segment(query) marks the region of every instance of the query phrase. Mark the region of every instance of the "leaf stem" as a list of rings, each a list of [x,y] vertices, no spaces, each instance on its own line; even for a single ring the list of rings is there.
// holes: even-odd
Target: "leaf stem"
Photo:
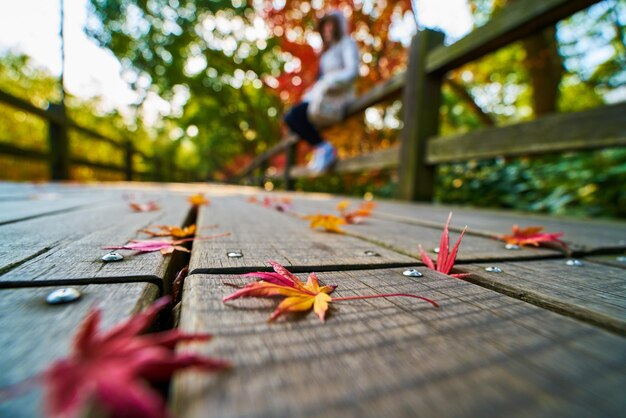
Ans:
[[[380,295],[354,296],[342,297],[338,298],[332,297],[332,301],[336,302],[337,301],[343,301],[365,299],[381,298],[390,297],[409,297],[424,300],[432,305],[437,308],[439,307],[438,303],[430,299],[421,296],[409,294],[382,294]]]

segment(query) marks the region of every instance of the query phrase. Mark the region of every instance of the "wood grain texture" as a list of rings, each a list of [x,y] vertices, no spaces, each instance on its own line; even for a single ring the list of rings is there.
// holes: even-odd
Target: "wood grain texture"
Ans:
[[[499,262],[495,264],[502,269],[503,273],[492,273],[484,271],[487,264],[464,265],[459,267],[459,271],[474,273],[467,280],[472,282],[551,310],[589,322],[626,336],[626,270],[614,267],[582,260],[583,266],[578,267],[566,266],[566,260],[544,260],[529,262]]]
[[[193,273],[236,272],[252,271],[267,267],[266,260],[274,260],[286,266],[290,266],[298,270],[323,267],[324,269],[353,268],[361,266],[394,265],[415,263],[415,259],[367,242],[346,235],[334,234],[311,230],[308,225],[308,221],[251,203],[242,196],[213,199],[212,205],[201,209],[198,219],[198,227],[218,224],[215,233],[230,232],[231,236],[207,241],[198,241],[194,243],[189,269]],[[241,251],[244,255],[240,258],[228,258],[227,253],[231,251]],[[373,251],[380,256],[368,256],[365,251]]]
[[[160,211],[137,213],[132,211],[120,194],[105,204],[92,205],[78,210],[0,226],[0,234],[4,237],[0,242],[0,287],[34,286],[44,281],[56,284],[146,280],[160,284],[170,261],[170,257],[163,257],[159,252],[136,255],[131,251],[119,250],[126,257],[123,261],[115,263],[104,263],[100,258],[109,251],[102,246],[122,245],[131,239],[149,238],[137,230],[156,224],[182,225],[187,217],[190,207],[184,196],[168,193],[144,193],[141,201],[154,200],[162,207]]]
[[[468,231],[488,236],[510,234],[513,225],[528,226],[536,225],[545,227],[545,232],[564,232],[563,239],[575,253],[586,254],[598,252],[626,250],[626,222],[613,220],[609,221],[590,219],[578,219],[525,213],[501,210],[476,209],[443,205],[435,205],[386,201],[381,200],[375,213],[377,217],[424,225],[443,225],[449,212],[453,211],[453,218],[455,225],[468,225]]]
[[[426,163],[436,164],[501,157],[542,154],[589,149],[595,149],[626,146],[626,124],[623,119],[626,112],[626,102],[585,111],[551,115],[533,121],[502,127],[481,129],[457,136],[442,137],[429,139],[426,154]]]
[[[155,285],[147,283],[129,283],[127,284],[92,285],[75,287],[82,293],[82,298],[73,303],[51,306],[44,301],[47,294],[58,287],[46,287],[23,289],[0,289],[0,345],[2,352],[0,359],[0,387],[11,385],[38,374],[55,360],[68,354],[74,333],[91,307],[98,305],[103,308],[103,318],[102,329],[108,328],[151,304],[158,295],[158,289]],[[25,395],[5,402],[0,402],[0,416],[14,418],[41,417],[41,389],[37,388]]]
[[[443,225],[430,227],[404,223],[372,216],[364,219],[359,224],[347,225],[344,228],[349,235],[384,246],[393,250],[420,259],[418,246],[421,245],[431,258],[436,259],[437,255],[433,249],[439,246]],[[549,249],[528,247],[515,251],[506,250],[503,242],[465,233],[456,261],[461,263],[476,260],[505,260],[528,259],[559,256],[561,252]],[[331,201],[298,197],[293,199],[294,210],[301,214],[327,213],[338,214],[335,203]],[[450,235],[450,246],[454,245],[460,234],[453,231]],[[451,225],[460,231],[465,226],[454,219]],[[357,204],[352,204],[351,210],[357,209]],[[378,213],[376,207],[372,214]]]
[[[55,214],[74,210],[89,205],[101,203],[104,199],[98,195],[78,197],[67,197],[60,195],[49,194],[39,198],[35,194],[29,200],[7,201],[0,201],[0,225],[26,220],[51,214]]]
[[[392,417],[434,416],[449,417],[550,416],[620,416],[626,404],[622,389],[625,383],[626,340],[613,334],[468,283],[424,270],[424,278],[412,279],[402,276],[403,268],[319,274],[323,283],[339,285],[334,296],[364,295],[391,292],[410,292],[433,298],[442,306],[438,309],[415,299],[378,299],[334,303],[324,325],[312,314],[268,324],[267,319],[277,301],[256,299],[239,300],[224,304],[220,298],[235,291],[221,282],[244,284],[248,279],[230,276],[189,276],[185,284],[180,328],[193,332],[208,332],[216,336],[210,343],[194,345],[183,349],[232,360],[233,371],[216,375],[182,373],[174,380],[171,407],[179,417]]]

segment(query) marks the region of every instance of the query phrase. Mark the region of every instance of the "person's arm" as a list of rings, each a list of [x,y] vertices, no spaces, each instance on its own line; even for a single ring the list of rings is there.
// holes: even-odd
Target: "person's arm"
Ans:
[[[335,71],[324,75],[320,81],[323,82],[328,90],[345,88],[351,85],[355,81],[358,76],[359,66],[359,54],[358,49],[355,43],[352,39],[342,40],[343,44],[341,50],[343,61],[345,65],[341,70]]]

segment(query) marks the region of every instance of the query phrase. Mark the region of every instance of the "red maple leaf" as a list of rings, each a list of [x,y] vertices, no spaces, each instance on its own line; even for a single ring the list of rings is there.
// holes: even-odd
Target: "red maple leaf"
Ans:
[[[179,354],[173,350],[178,342],[207,341],[212,337],[207,334],[186,334],[178,330],[174,330],[139,336],[155,319],[159,311],[169,304],[170,298],[164,296],[143,312],[104,332],[98,330],[102,314],[99,309],[92,309],[75,335],[71,355],[52,364],[42,375],[45,391],[45,411],[48,416],[74,416],[87,405],[96,405],[112,417],[138,417],[161,418],[168,416],[163,398],[149,384],[169,379],[178,370],[190,368],[213,371],[230,367],[227,362],[199,356],[194,354]]]
[[[542,243],[556,243],[567,249],[567,245],[559,239],[565,233],[552,233],[542,232],[545,227],[537,226],[532,226],[524,228],[521,228],[517,225],[513,225],[512,230],[512,235],[506,235],[498,236],[498,238],[509,244],[522,246],[527,245],[538,246]]]
[[[463,230],[457,241],[449,252],[449,225],[451,221],[452,214],[451,212],[444,227],[440,241],[439,250],[437,258],[436,265],[423,249],[421,245],[419,245],[419,249],[422,260],[427,267],[431,269],[456,278],[468,277],[469,273],[461,274],[450,274],[450,272],[454,266],[459,246],[464,235],[467,229],[467,225]]]

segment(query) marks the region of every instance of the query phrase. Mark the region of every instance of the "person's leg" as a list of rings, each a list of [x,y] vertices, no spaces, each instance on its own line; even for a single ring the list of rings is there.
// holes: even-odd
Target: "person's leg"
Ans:
[[[324,141],[316,127],[309,121],[307,113],[308,106],[308,102],[303,102],[294,106],[287,114],[284,119],[291,130],[314,147],[319,145]]]
[[[302,138],[314,147],[313,157],[307,166],[312,172],[322,172],[332,165],[336,159],[336,151],[332,145],[324,140],[317,129],[308,118],[307,112],[309,104],[306,101],[293,107],[287,114],[284,119],[286,123],[292,131]]]

